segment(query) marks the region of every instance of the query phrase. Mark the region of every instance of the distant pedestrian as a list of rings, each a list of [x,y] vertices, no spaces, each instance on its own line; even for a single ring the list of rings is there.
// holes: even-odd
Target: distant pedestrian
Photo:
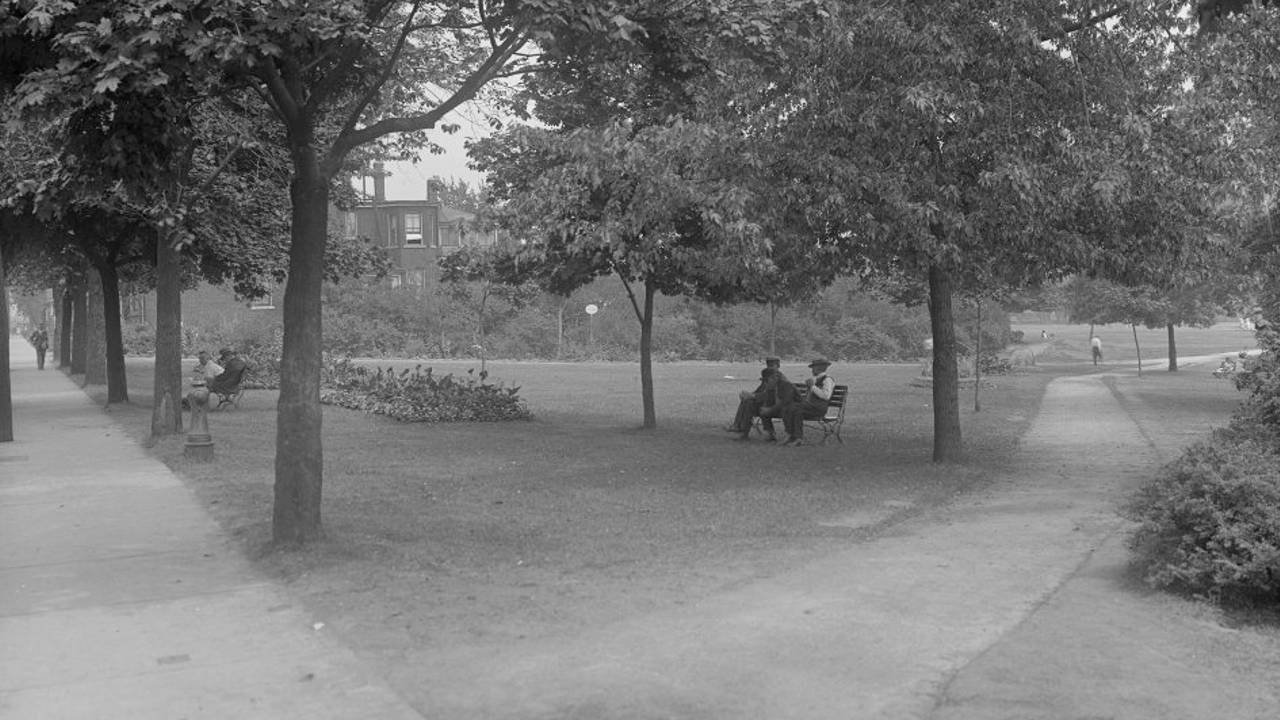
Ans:
[[[1041,337],[1042,341],[1047,339],[1048,337],[1047,330],[1042,329],[1041,333]]]
[[[1095,335],[1091,339],[1091,352],[1093,363],[1096,366],[1103,360],[1102,345],[1100,338]]]
[[[29,339],[36,352],[38,369],[43,371],[45,363],[46,355],[49,345],[49,340],[45,325],[42,324],[39,328],[32,332]]]

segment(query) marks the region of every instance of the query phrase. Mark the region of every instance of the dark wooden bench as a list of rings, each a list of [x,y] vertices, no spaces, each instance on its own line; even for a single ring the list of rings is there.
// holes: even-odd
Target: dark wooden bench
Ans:
[[[806,426],[823,433],[820,444],[824,444],[830,436],[834,436],[840,444],[844,444],[840,434],[843,425],[849,389],[848,385],[836,384],[828,403],[826,412],[821,418],[805,419]],[[799,397],[803,398],[808,392],[808,385],[804,383],[794,383]],[[759,433],[763,433],[759,416],[753,419],[753,429]]]

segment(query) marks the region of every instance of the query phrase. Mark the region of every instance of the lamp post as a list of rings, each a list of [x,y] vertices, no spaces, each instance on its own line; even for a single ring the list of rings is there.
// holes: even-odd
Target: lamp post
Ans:
[[[599,311],[599,307],[595,303],[586,304],[585,311],[589,318],[589,340],[588,345],[591,346],[594,344],[594,332],[593,323],[594,315]]]

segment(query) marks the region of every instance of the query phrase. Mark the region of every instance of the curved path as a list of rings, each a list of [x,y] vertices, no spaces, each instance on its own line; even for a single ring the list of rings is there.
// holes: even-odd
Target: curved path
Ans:
[[[453,718],[675,718],[772,719],[873,718],[1271,718],[1280,699],[1279,668],[1253,662],[1280,652],[1280,638],[1234,655],[1222,645],[1234,633],[1197,618],[1176,617],[1177,601],[1150,598],[1126,583],[1118,502],[1160,462],[1159,452],[1098,375],[1054,380],[1024,442],[1019,474],[1001,478],[985,492],[898,526],[886,535],[802,568],[675,611],[649,615],[575,636],[485,650],[474,648],[414,661],[430,668],[419,681],[433,688],[426,715]],[[1247,664],[1262,675],[1238,671]],[[1178,653],[1200,653],[1193,662]]]

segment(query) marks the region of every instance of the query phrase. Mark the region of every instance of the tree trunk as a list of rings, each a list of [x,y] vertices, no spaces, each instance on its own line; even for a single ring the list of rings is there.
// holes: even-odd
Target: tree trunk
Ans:
[[[183,432],[183,415],[180,408],[183,391],[181,318],[182,310],[180,251],[172,245],[167,233],[162,231],[157,241],[156,270],[156,322],[153,411],[151,425],[151,436],[156,437]]]
[[[71,374],[85,374],[87,369],[90,340],[89,321],[88,272],[75,279],[72,286],[73,300],[72,328],[70,341],[71,349],[71,357],[70,370]]]
[[[90,268],[86,273],[86,305],[84,382],[85,386],[105,385],[107,381],[104,307],[102,279],[96,269]]]
[[[72,328],[75,304],[74,299],[74,293],[69,283],[64,283],[61,296],[61,312],[58,323],[59,347],[58,351],[59,359],[59,367],[70,369],[72,362]]]
[[[1178,372],[1178,361],[1174,325],[1171,323],[1166,325],[1168,342],[1168,372]]]
[[[121,322],[119,281],[118,272],[114,264],[107,264],[98,272],[102,282],[103,312],[103,332],[105,356],[105,367],[108,392],[107,403],[127,403],[129,399],[124,354]]]
[[[1142,376],[1142,361],[1138,335],[1137,332],[1136,324],[1131,323],[1131,328],[1134,340],[1137,359],[1138,378]]]
[[[961,429],[959,415],[958,386],[958,368],[956,362],[956,341],[952,303],[953,281],[948,271],[935,264],[929,267],[929,312],[934,343],[932,388],[934,428],[933,462],[959,461],[962,457]]]
[[[981,412],[980,397],[981,373],[981,323],[982,319],[981,312],[981,301],[978,297],[975,301],[976,323],[974,367],[974,376],[975,380],[974,389],[974,412]]]
[[[10,324],[5,262],[2,245],[0,247],[0,301],[3,301],[3,308],[0,308],[0,442],[10,442],[14,441],[13,424],[10,355],[9,348]]]
[[[308,138],[295,139],[293,150],[294,176],[290,187],[292,219],[289,271],[283,306],[283,340],[278,408],[273,517],[273,539],[278,544],[297,545],[321,538],[321,506],[323,470],[320,382],[322,342],[321,302],[329,191],[329,181],[321,172]]]
[[[770,301],[769,306],[769,355],[772,357],[777,357],[776,344],[776,326],[778,309],[776,303]]]
[[[568,301],[566,298],[560,305],[557,314],[557,332],[556,359],[560,361],[563,357],[564,333],[564,315]]]
[[[646,281],[644,288],[644,303],[641,321],[640,344],[640,369],[642,389],[642,400],[644,419],[643,428],[648,429],[656,428],[656,416],[652,367],[652,338],[654,307],[654,300],[656,293],[656,288],[652,281]]]

